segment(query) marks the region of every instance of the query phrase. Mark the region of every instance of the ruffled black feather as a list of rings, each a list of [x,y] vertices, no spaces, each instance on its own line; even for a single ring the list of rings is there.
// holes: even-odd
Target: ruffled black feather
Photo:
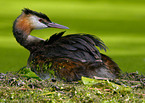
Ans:
[[[94,62],[96,60],[101,59],[101,56],[99,51],[96,47],[96,46],[102,49],[106,50],[106,46],[105,45],[100,39],[88,34],[73,34],[65,36],[61,36],[66,32],[65,31],[58,33],[57,33],[51,36],[50,39],[45,41],[45,46],[41,48],[39,49],[45,49],[43,50],[44,52],[47,51],[47,54],[45,55],[47,58],[54,57],[58,57],[69,58],[83,62]]]
[[[100,47],[98,48],[105,50],[106,52],[107,47],[103,42],[103,41],[95,36],[88,34],[73,34],[65,36],[62,37],[62,36],[65,32],[66,31],[62,31],[64,32],[56,33],[55,34],[51,36],[49,40],[47,39],[45,43],[48,44],[52,44],[56,42],[57,42],[58,39],[60,44],[61,42],[63,45],[66,44],[68,48],[68,45],[70,45],[72,48],[77,47],[81,49],[83,49],[85,47],[89,49],[90,50],[92,49],[93,50],[97,48],[94,46]],[[71,46],[73,44],[74,47]]]

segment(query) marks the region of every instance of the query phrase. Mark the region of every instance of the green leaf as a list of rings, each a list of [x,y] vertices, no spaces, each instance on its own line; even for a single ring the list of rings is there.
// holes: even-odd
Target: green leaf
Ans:
[[[81,78],[84,85],[90,85],[90,86],[94,85],[98,83],[104,83],[106,81],[102,80],[98,80],[85,77],[81,76],[83,77]]]
[[[38,80],[40,80],[42,79],[38,76],[33,72],[32,72],[30,68],[24,68],[18,72],[24,77],[33,78],[34,78]]]
[[[109,89],[118,93],[120,93],[124,94],[126,92],[131,92],[132,89],[130,87],[126,87],[123,85],[119,85],[109,81],[110,80],[98,80],[85,77],[80,78],[82,79],[83,84],[88,86],[92,86],[95,87],[93,86],[104,89],[105,88]],[[97,85],[97,84],[101,84],[102,85]]]

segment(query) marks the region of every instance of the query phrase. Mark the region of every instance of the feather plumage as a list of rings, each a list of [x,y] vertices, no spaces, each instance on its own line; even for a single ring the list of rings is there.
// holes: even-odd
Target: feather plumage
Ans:
[[[52,27],[55,28],[68,29],[67,27],[51,22],[51,21],[45,14],[36,12],[29,9],[24,9],[22,13],[15,21],[13,27],[13,32],[16,39],[20,44],[30,51],[30,55],[28,61],[28,65],[31,69],[33,71],[41,78],[44,79],[52,78],[63,79],[66,81],[72,81],[81,79],[81,76],[91,77],[96,76],[111,78],[117,78],[120,72],[120,68],[118,66],[112,59],[105,55],[100,53],[99,49],[98,48],[102,49],[106,51],[107,48],[103,41],[96,37],[92,35],[88,34],[72,34],[64,36],[62,35],[66,32],[65,31],[58,33],[56,33],[49,38],[50,39],[45,40],[30,35],[30,32],[35,29],[42,28],[48,28]]]

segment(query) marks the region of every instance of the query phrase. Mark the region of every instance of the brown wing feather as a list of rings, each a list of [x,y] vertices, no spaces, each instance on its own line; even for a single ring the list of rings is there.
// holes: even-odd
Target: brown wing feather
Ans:
[[[117,64],[109,57],[101,53],[101,56],[102,60],[107,68],[113,73],[117,75],[119,75],[121,70]]]

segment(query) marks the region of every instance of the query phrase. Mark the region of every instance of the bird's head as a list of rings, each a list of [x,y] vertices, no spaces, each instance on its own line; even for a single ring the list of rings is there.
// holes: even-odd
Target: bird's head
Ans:
[[[67,29],[69,29],[68,27],[55,23],[50,20],[45,14],[36,12],[37,11],[33,11],[29,9],[26,8],[21,11],[23,11],[21,15],[18,17],[17,22],[19,22],[17,25],[18,28],[22,28],[23,26],[23,29],[28,27],[32,29],[30,30],[36,29],[51,28]]]

